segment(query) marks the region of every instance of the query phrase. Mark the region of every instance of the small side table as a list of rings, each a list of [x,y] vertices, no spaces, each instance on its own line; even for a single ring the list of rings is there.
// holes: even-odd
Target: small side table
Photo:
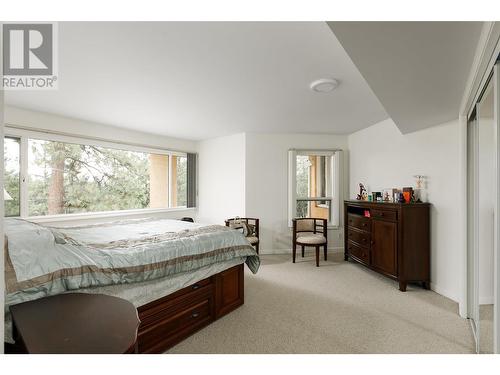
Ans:
[[[50,354],[98,354],[137,353],[137,333],[140,322],[137,311],[133,304],[121,298],[97,294],[69,293],[44,298],[11,306],[10,310],[12,315],[14,338],[17,346],[22,346],[27,353]]]

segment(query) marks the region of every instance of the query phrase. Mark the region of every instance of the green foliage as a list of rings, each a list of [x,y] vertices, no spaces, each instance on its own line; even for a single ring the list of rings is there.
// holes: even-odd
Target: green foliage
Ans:
[[[177,199],[176,206],[186,206],[187,204],[187,157],[177,157]]]
[[[148,208],[150,201],[150,169],[149,154],[101,147],[29,139],[28,159],[28,210],[30,216],[49,215],[49,197],[58,197],[54,201],[62,213],[93,212]],[[4,176],[5,188],[14,200],[5,202],[5,216],[19,216],[19,196],[20,192],[19,163],[19,140],[6,138],[4,149],[5,171]],[[177,199],[176,206],[185,206],[187,202],[187,157],[177,157]],[[61,181],[55,178],[57,167],[63,168]]]
[[[20,211],[19,195],[20,191],[19,186],[19,173],[14,173],[6,172],[4,175],[4,187],[9,194],[14,200],[5,201],[5,216],[19,216],[20,214],[19,209]]]
[[[296,193],[298,198],[303,198],[309,196],[309,175],[310,171],[309,169],[310,165],[309,156],[303,155],[298,155],[296,161]],[[297,201],[296,209],[297,217],[306,217],[308,210],[308,201]]]
[[[149,204],[149,167],[148,154],[93,146],[33,140],[30,140],[29,201],[29,215],[48,215],[48,200],[50,195],[51,181],[55,160],[64,157],[64,186],[63,213],[70,213],[120,210],[127,209],[146,208]]]

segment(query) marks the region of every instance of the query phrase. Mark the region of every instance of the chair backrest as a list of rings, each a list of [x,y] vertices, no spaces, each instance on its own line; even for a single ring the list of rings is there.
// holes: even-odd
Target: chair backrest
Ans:
[[[258,239],[259,235],[259,219],[255,218],[236,217],[234,218],[230,218],[225,220],[225,225],[229,227],[235,226],[239,223],[244,223],[251,227],[251,229],[253,229],[254,234]]]
[[[314,219],[304,219],[302,220],[298,220],[296,224],[297,233],[298,232],[314,232],[314,229],[315,223]]]
[[[296,218],[292,220],[293,226],[293,236],[295,240],[297,233],[303,232],[322,233],[326,239],[327,237],[327,220],[322,218]]]

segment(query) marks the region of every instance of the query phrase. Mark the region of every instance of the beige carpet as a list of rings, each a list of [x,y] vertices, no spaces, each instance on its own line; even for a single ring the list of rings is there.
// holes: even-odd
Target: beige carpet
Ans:
[[[480,319],[480,353],[487,354],[493,353],[493,349],[494,345],[493,341],[494,333],[493,328],[494,330],[493,324],[494,304],[490,304],[488,305],[480,305],[479,309]]]
[[[168,353],[474,353],[473,337],[468,321],[459,317],[456,303],[431,291],[411,285],[406,293],[399,292],[396,282],[381,276],[354,262],[344,262],[342,254],[336,254],[327,262],[322,261],[319,268],[315,268],[312,256],[298,259],[298,263],[292,264],[290,255],[272,255],[262,256],[262,266],[256,276],[246,270],[245,305],[200,331],[168,351]]]

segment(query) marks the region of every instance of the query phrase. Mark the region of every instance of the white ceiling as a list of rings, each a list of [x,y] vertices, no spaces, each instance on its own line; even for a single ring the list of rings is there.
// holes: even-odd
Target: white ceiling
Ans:
[[[388,117],[384,109],[325,22],[256,22],[236,23],[210,22],[100,23],[66,22],[59,24],[59,89],[55,91],[8,91],[5,96],[7,104],[142,131],[190,139],[205,139],[240,132],[290,132],[347,134],[371,125]],[[339,88],[333,92],[325,94],[314,93],[308,88],[311,81],[325,77],[334,77],[341,81]]]
[[[461,101],[472,64],[483,22],[327,22],[345,49],[402,133],[408,133],[458,118]]]

